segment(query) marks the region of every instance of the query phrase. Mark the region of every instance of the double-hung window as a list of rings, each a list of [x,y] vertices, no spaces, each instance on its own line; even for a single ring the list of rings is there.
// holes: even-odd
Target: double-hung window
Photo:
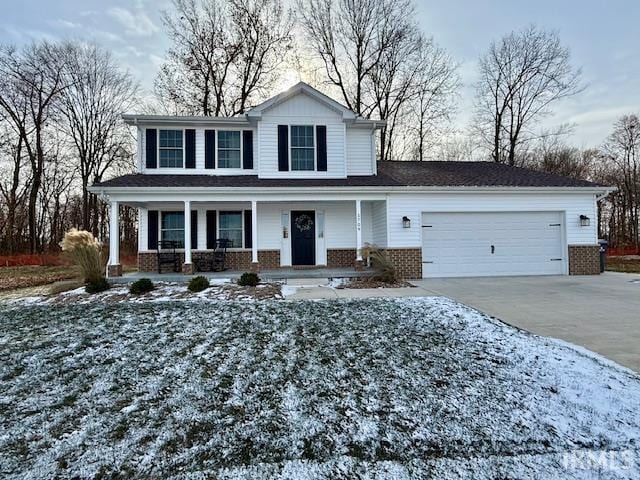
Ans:
[[[314,126],[291,126],[291,171],[311,171],[315,170],[315,157],[314,134]]]
[[[218,132],[218,168],[241,168],[241,131],[226,131],[222,130]]]
[[[160,167],[173,168],[183,168],[183,130],[159,130],[159,163]]]
[[[184,248],[184,212],[162,212],[161,227],[161,238],[164,242],[168,240],[177,242],[177,248]]]
[[[243,220],[241,212],[227,212],[221,211],[219,214],[219,238],[224,239],[228,239],[230,242],[230,247],[235,248],[243,248]]]

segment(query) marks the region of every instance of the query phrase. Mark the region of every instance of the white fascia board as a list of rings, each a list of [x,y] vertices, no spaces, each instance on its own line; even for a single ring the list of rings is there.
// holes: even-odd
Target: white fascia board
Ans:
[[[177,116],[147,115],[132,115],[126,114],[121,117],[127,125],[138,126],[155,126],[172,125],[195,126],[233,125],[249,125],[249,121],[244,117],[215,117],[199,116],[195,117]]]
[[[107,187],[94,186],[87,188],[90,192],[98,194],[102,193],[111,195],[120,194],[178,194],[182,195],[233,194],[248,196],[259,194],[279,195],[284,194],[299,194],[303,189],[305,195],[311,193],[340,195],[355,194],[425,194],[441,193],[454,194],[492,194],[496,193],[517,194],[599,194],[611,191],[611,188],[599,187],[415,187],[403,186],[399,187],[385,186],[357,187],[223,187]]]

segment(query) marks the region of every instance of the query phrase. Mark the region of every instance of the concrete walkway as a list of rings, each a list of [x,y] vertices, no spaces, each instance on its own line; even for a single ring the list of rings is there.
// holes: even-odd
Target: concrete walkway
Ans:
[[[585,347],[640,373],[640,275],[608,272],[599,276],[519,277],[443,279],[420,280],[415,282],[426,294],[447,296],[510,324],[540,335],[554,337]]]
[[[540,335],[558,338],[585,347],[640,373],[640,275],[608,272],[599,276],[559,276],[435,279],[413,281],[417,288],[375,289],[336,289],[321,285],[322,281],[289,280],[287,285],[299,288],[288,299],[370,298],[377,297],[445,296],[465,304],[512,325]]]

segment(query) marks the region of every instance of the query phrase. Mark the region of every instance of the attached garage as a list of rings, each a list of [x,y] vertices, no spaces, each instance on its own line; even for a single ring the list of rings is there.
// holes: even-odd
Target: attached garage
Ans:
[[[422,217],[422,278],[436,277],[495,276],[520,275],[559,275],[566,274],[566,251],[564,231],[564,214],[560,212],[458,212],[436,213],[423,212]]]

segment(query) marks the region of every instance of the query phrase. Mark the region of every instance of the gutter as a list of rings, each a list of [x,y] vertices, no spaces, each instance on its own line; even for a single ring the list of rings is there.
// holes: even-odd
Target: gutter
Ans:
[[[311,187],[307,186],[285,187],[139,187],[111,187],[98,185],[89,187],[88,190],[93,193],[150,193],[193,194],[214,193],[253,194],[260,193],[265,194],[298,193],[320,193],[329,194],[352,193],[393,193],[402,194],[425,193],[439,193],[486,194],[491,193],[534,194],[547,194],[551,193],[566,194],[595,194],[601,196],[606,196],[613,190],[609,188],[593,187],[445,187],[381,186],[347,186]]]

